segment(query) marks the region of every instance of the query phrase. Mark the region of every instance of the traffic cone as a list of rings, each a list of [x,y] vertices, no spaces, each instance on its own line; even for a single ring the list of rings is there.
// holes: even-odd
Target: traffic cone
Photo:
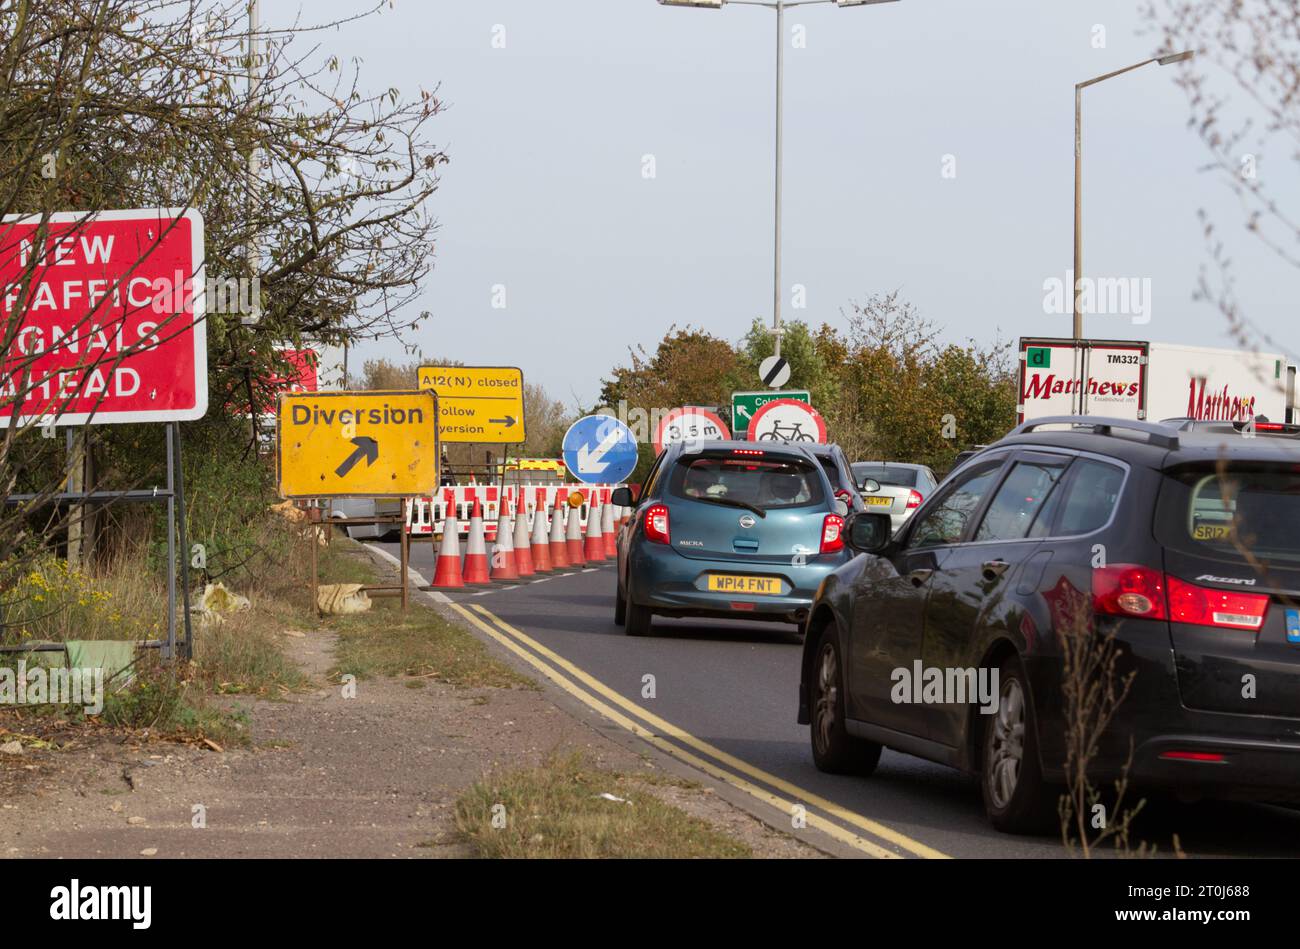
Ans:
[[[557,495],[557,499],[551,523],[551,531],[549,539],[549,545],[552,564],[555,569],[565,569],[572,565],[568,553],[565,530],[565,504],[562,496]]]
[[[546,509],[544,505],[539,503],[535,513],[530,548],[534,573],[549,573],[553,570],[549,541],[549,523]]]
[[[464,586],[462,575],[457,523],[454,506],[450,506],[444,524],[444,530],[436,561],[434,577],[431,584],[432,588],[459,588]]]
[[[491,580],[498,582],[517,582],[520,576],[517,563],[517,557],[512,538],[513,530],[508,512],[508,505],[503,498],[501,504],[491,562]]]
[[[484,585],[490,583],[489,570],[481,503],[476,499],[473,506],[469,523],[463,578],[466,585]]]
[[[517,500],[514,513],[513,534],[513,541],[517,573],[521,579],[532,576],[535,572],[531,550],[526,503],[521,494]]]
[[[615,505],[605,503],[602,507],[602,532],[606,557],[610,559],[617,557]]]
[[[602,523],[604,518],[603,509],[595,492],[593,494],[588,519],[588,527],[584,545],[585,560],[589,563],[603,562],[606,558],[605,546]]]
[[[567,557],[571,566],[582,566],[586,559],[584,550],[580,508],[569,507],[566,523],[565,542]]]

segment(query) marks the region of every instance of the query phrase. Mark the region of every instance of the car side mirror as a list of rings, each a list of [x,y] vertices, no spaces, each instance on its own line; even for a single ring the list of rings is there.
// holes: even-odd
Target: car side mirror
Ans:
[[[860,490],[870,493],[881,491],[881,486],[879,482],[874,479],[867,478],[863,480],[860,486]]]
[[[636,502],[629,487],[618,487],[611,492],[610,503],[623,507],[634,507]]]
[[[868,553],[879,553],[889,544],[892,533],[892,524],[890,515],[876,512],[859,512],[851,517],[847,524],[846,539],[850,547],[859,552]]]
[[[847,517],[849,510],[849,503],[844,499],[837,496],[834,500],[834,509],[837,514],[842,517]]]

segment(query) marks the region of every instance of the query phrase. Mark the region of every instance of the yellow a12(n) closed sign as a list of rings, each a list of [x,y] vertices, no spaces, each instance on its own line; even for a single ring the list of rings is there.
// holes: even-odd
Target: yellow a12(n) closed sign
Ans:
[[[429,391],[340,392],[281,393],[278,406],[277,471],[280,496],[287,498],[347,497],[404,497],[431,494],[438,486],[438,455],[437,395]]]
[[[522,370],[514,367],[421,366],[418,371],[419,388],[435,391],[438,395],[440,439],[444,442],[470,442],[508,444],[525,442],[524,401],[524,383]]]

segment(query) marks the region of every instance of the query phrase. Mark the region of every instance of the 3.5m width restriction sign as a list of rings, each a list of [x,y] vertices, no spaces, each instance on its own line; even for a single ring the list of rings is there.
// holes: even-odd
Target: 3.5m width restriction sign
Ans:
[[[696,442],[730,439],[730,433],[726,425],[716,413],[708,409],[697,407],[684,407],[675,409],[663,416],[655,432],[654,443],[656,454],[662,452],[665,447],[682,442]]]

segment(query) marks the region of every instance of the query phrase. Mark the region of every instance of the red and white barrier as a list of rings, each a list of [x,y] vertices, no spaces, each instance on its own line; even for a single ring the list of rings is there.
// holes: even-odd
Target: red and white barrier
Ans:
[[[530,534],[537,509],[553,510],[557,499],[567,498],[574,490],[582,494],[584,502],[578,510],[579,523],[585,536],[588,518],[593,502],[608,504],[612,490],[619,485],[561,484],[508,486],[503,489],[497,486],[467,485],[443,487],[434,497],[413,498],[406,506],[406,531],[413,536],[443,533],[448,513],[455,514],[461,535],[465,535],[472,508],[476,501],[482,505],[487,541],[494,541],[504,499],[509,508],[527,515]]]

